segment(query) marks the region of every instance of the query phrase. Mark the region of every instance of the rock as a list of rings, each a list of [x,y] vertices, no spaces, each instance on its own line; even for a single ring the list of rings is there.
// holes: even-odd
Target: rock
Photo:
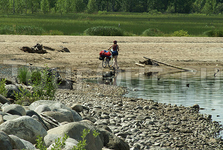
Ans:
[[[16,85],[12,84],[9,84],[5,86],[5,87],[7,91],[7,98],[10,98],[14,99],[15,97],[14,98],[15,93],[20,93],[20,91],[18,87]]]
[[[0,94],[0,103],[5,104],[6,103],[10,104],[10,102],[11,101],[7,100],[7,98]]]
[[[77,112],[82,112],[84,108],[83,107],[81,104],[73,104],[71,107],[71,109]]]
[[[13,149],[21,149],[34,150],[35,148],[35,146],[31,143],[25,140],[21,139],[18,137],[14,135],[9,135],[10,139],[11,137],[11,142]]]
[[[45,129],[46,130],[50,129],[48,127],[39,114],[32,110],[28,110],[26,113],[26,115],[34,118],[35,120],[37,117],[37,121],[40,122]]]
[[[47,111],[51,111],[51,109],[46,105],[40,105],[34,109],[34,111],[40,114],[41,113]]]
[[[62,122],[73,122],[69,119],[71,118],[69,118],[64,114],[60,112],[55,111],[57,112],[53,111],[46,111],[41,114],[43,114],[51,117],[61,123]]]
[[[97,150],[102,149],[103,145],[103,142],[102,142],[100,137],[99,136],[95,137],[93,136],[93,132],[94,130],[98,131],[94,126],[93,124],[88,121],[81,121],[77,122],[74,122],[70,123],[54,128],[47,131],[48,132],[47,136],[44,139],[45,142],[45,139],[46,138],[51,134],[55,134],[60,136],[64,136],[65,132],[71,138],[72,138],[78,141],[82,140],[81,136],[82,136],[83,133],[82,133],[84,129],[89,129],[91,130],[89,134],[87,134],[86,139],[85,137],[87,144],[86,149],[93,150]]]
[[[104,139],[103,142],[104,140],[104,145],[107,149],[108,148],[116,150],[129,150],[130,148],[128,144],[129,143],[124,142],[123,140],[119,138],[114,134],[106,130],[101,129],[100,131],[100,135],[98,135],[102,138],[100,139]]]
[[[72,138],[68,138],[65,142],[65,145],[63,149],[66,150],[70,150],[75,146],[77,146],[78,142],[78,141]],[[53,143],[51,145],[47,146],[49,150],[50,149],[51,149],[55,143],[55,140],[59,139],[57,138],[62,138],[60,139],[64,138],[56,135],[52,136],[49,136],[52,138],[47,140],[52,141],[51,143]]]
[[[0,149],[3,150],[12,150],[12,146],[10,140],[11,140],[9,136],[3,131],[0,131]]]
[[[13,115],[20,115],[21,116],[26,115],[26,112],[23,106],[16,104],[11,104],[9,105],[7,104],[2,106],[2,111],[8,113],[12,114]]]
[[[51,109],[49,110],[56,111],[63,113],[69,118],[70,118],[71,121],[81,121],[82,119],[80,115],[76,112],[72,110],[72,109],[59,102],[52,101],[48,100],[38,100],[40,101],[36,101],[32,103],[29,107],[31,110],[35,110],[35,108],[36,108],[40,105],[45,105],[49,107]]]
[[[4,120],[2,115],[0,115],[0,124],[4,123]]]
[[[60,83],[58,87],[60,89],[68,89],[72,90],[73,88],[73,81],[72,80],[64,79],[60,79],[59,82]]]
[[[18,136],[18,137],[28,141],[34,144],[35,143],[38,135],[44,137],[47,133],[47,132],[39,122],[32,118],[28,116],[22,116],[18,118],[10,121],[4,122],[4,123],[0,125],[0,130],[5,132],[5,133],[9,135],[10,134]]]

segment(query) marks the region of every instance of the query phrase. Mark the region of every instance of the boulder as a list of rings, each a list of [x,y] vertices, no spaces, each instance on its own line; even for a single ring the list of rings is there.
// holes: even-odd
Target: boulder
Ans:
[[[32,110],[28,110],[26,113],[26,115],[36,119],[37,121],[41,123],[43,127],[47,130],[49,129],[45,122],[44,122],[42,118],[39,114]]]
[[[12,84],[9,84],[5,86],[5,87],[7,91],[7,97],[10,98],[14,98],[12,99],[16,98],[14,96],[15,94],[13,93],[20,93],[20,91],[18,87],[16,85]]]
[[[0,103],[5,104],[6,103],[10,104],[10,102],[11,101],[7,100],[7,98],[0,94]]]
[[[62,122],[73,122],[69,119],[71,118],[69,118],[64,114],[60,112],[47,111],[42,113],[42,114],[49,116],[61,123]]]
[[[35,146],[31,143],[25,140],[21,139],[18,137],[14,135],[9,135],[10,139],[11,137],[11,142],[13,149],[29,149],[30,150],[35,149]]]
[[[36,140],[38,135],[44,137],[47,133],[47,132],[39,122],[31,117],[27,116],[22,116],[16,119],[5,122],[4,123],[0,125],[0,130],[5,132],[5,133],[9,135],[10,134],[18,136],[18,137],[28,141],[34,144],[36,143]]]
[[[6,113],[9,113],[13,115],[20,115],[21,116],[26,115],[26,112],[23,106],[16,104],[12,104],[8,105],[10,104],[6,104],[2,106],[2,111]]]
[[[3,150],[12,150],[13,149],[11,144],[10,141],[11,139],[10,138],[5,132],[1,131],[0,132],[0,149]]]
[[[46,105],[39,105],[38,107],[34,109],[34,111],[40,114],[41,113],[47,111],[51,111],[51,109]]]
[[[81,121],[82,119],[80,115],[75,111],[61,103],[56,101],[44,100],[38,100],[40,101],[36,101],[32,103],[29,107],[29,109],[34,110],[40,105],[45,105],[49,107],[51,111],[57,111],[63,113],[69,118],[72,120],[70,121]]]
[[[93,132],[94,130],[98,131],[92,123],[89,122],[91,121],[81,121],[77,122],[74,122],[70,123],[54,128],[47,131],[48,132],[47,136],[44,139],[45,142],[45,139],[46,138],[52,134],[55,134],[60,136],[64,136],[65,132],[70,138],[76,139],[74,140],[80,141],[82,140],[81,136],[83,135],[83,130],[86,129],[86,130],[90,129],[90,133],[88,134],[87,135],[85,139],[87,144],[85,148],[89,150],[97,150],[102,149],[103,145],[103,143],[100,137],[99,136],[95,137],[93,136]]]
[[[125,141],[118,137],[114,134],[106,130],[102,129],[100,129],[100,135],[99,135],[102,140],[103,138],[104,146],[107,148],[117,150],[129,150],[130,148],[128,144],[128,143],[125,142]]]

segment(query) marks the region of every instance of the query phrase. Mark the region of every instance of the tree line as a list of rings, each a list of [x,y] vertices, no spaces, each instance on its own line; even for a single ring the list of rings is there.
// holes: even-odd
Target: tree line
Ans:
[[[7,14],[18,14],[37,13],[41,12],[45,14],[50,13],[58,13],[62,14],[69,13],[76,13],[80,12],[93,13],[100,11],[111,12],[137,12],[160,13],[192,13],[215,14],[221,14],[223,11],[223,0],[0,0],[0,13]]]

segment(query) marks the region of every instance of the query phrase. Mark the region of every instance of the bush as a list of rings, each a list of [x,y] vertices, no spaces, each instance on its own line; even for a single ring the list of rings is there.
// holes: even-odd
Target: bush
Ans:
[[[16,34],[23,35],[41,35],[45,32],[42,28],[33,26],[16,26]]]
[[[0,94],[6,97],[7,95],[7,91],[5,87],[6,81],[6,79],[1,79],[0,82]]]
[[[11,34],[26,35],[41,35],[45,32],[42,28],[33,26],[14,26],[16,25],[12,26],[6,25],[5,26],[1,26],[0,29],[0,34]]]
[[[65,34],[61,31],[57,30],[50,30],[49,34],[52,35],[63,35]]]
[[[18,93],[15,93],[15,97],[17,101],[16,103],[19,104],[21,104],[26,101],[27,103],[27,101],[31,103],[37,100],[44,99],[53,99],[57,88],[58,88],[58,84],[55,77],[54,72],[49,72],[49,68],[47,67],[41,70],[37,70],[37,69],[32,71],[27,67],[22,67],[24,68],[20,68],[18,72],[18,76],[17,76],[20,82],[23,83],[27,85],[32,85],[32,93],[27,91],[27,90],[22,88],[18,89],[22,92]]]
[[[15,33],[13,27],[8,25],[4,25],[6,26],[1,26],[0,29],[0,34],[14,34]]]
[[[146,30],[141,34],[144,36],[161,36],[164,34],[158,29],[154,28],[150,28]]]
[[[21,83],[22,83],[26,85],[28,85],[28,83],[31,77],[31,73],[28,68],[29,67],[21,67],[23,68],[19,68],[18,73],[17,79],[18,78],[20,82]]]
[[[104,36],[123,36],[124,34],[124,33],[120,28],[108,26],[99,26],[95,27],[89,28],[83,32],[85,33],[83,34],[89,35]]]
[[[203,33],[209,37],[223,37],[223,30],[210,30]]]
[[[183,36],[185,37],[189,36],[188,31],[180,30],[178,31],[176,31],[171,35],[181,37]]]

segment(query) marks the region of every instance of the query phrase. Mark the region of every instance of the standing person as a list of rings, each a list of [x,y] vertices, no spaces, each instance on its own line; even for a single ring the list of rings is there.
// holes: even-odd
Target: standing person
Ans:
[[[113,68],[117,67],[117,69],[119,69],[118,65],[117,60],[118,55],[119,47],[117,44],[117,43],[116,39],[114,42],[113,40],[113,44],[109,49],[113,50],[112,51],[113,61]]]

